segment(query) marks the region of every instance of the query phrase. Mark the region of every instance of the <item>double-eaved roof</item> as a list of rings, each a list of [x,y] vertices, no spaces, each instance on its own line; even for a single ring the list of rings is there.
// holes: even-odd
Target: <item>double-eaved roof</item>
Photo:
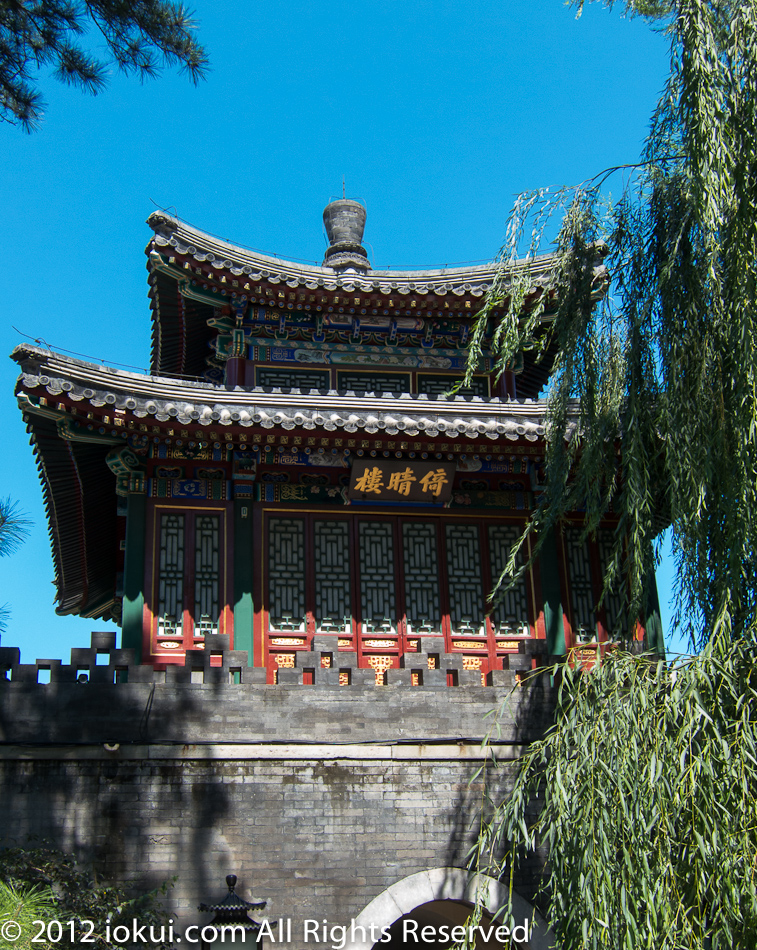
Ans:
[[[345,452],[360,439],[371,439],[371,448],[400,458],[412,450],[450,459],[466,452],[500,452],[519,443],[533,445],[544,439],[545,405],[536,398],[552,368],[549,351],[538,365],[527,354],[518,380],[519,400],[493,395],[487,378],[492,365],[482,366],[480,394],[444,395],[443,384],[423,392],[421,367],[443,367],[449,380],[457,379],[472,322],[497,276],[497,264],[403,272],[373,271],[367,261],[352,268],[349,246],[340,266],[302,264],[260,254],[218,239],[164,213],[153,213],[148,222],[155,233],[147,248],[153,326],[152,376],[76,360],[35,346],[21,345],[12,352],[21,369],[16,393],[29,428],[43,484],[54,558],[59,612],[118,619],[120,556],[118,506],[119,453],[126,447],[143,456],[159,445],[207,446],[227,459],[254,440],[269,443],[273,433],[286,445],[288,432],[319,436],[320,452]],[[224,360],[239,350],[254,370],[259,360],[291,385],[258,385],[256,376],[241,387],[224,380]],[[542,257],[526,265],[536,298],[546,284],[550,259]],[[409,390],[383,391],[387,378]],[[335,365],[315,371],[313,365],[330,359]],[[320,371],[325,386],[308,384]],[[396,375],[363,372],[390,368]]]

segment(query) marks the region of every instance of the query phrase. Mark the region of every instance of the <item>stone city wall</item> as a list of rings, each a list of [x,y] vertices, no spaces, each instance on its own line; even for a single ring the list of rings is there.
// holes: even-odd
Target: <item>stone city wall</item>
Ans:
[[[0,812],[4,816],[2,844],[22,844],[33,834],[92,862],[103,877],[150,886],[178,877],[168,901],[183,924],[202,921],[195,905],[222,897],[226,873],[238,874],[240,895],[268,899],[267,916],[292,917],[295,939],[306,917],[347,924],[381,893],[410,875],[437,868],[462,868],[475,835],[483,795],[480,778],[470,783],[485,759],[479,744],[490,724],[485,713],[504,702],[496,744],[500,767],[487,766],[489,789],[496,795],[505,795],[521,745],[537,737],[550,722],[555,697],[547,676],[511,691],[515,672],[497,671],[505,683],[482,687],[479,673],[461,670],[457,687],[447,687],[444,654],[438,678],[413,687],[399,678],[377,687],[373,671],[356,671],[349,686],[338,686],[338,670],[316,668],[316,683],[286,682],[271,687],[258,680],[262,671],[246,667],[246,655],[225,650],[225,638],[215,637],[183,667],[170,669],[155,682],[152,669],[133,666],[107,635],[96,634],[90,651],[73,651],[72,664],[19,665],[17,651],[0,649],[0,773]],[[530,900],[539,871],[532,865],[519,880],[519,892]],[[37,683],[38,670],[50,669],[50,683]],[[97,666],[98,653],[108,664]]]

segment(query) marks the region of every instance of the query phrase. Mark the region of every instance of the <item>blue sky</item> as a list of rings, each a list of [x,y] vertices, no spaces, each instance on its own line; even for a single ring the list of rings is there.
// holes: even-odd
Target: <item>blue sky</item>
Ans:
[[[30,136],[0,124],[0,203],[3,209],[4,278],[0,284],[0,331],[5,354],[25,339],[14,330],[90,358],[147,368],[149,360],[149,315],[144,248],[151,234],[144,221],[156,206],[172,209],[189,222],[224,238],[281,256],[320,262],[325,246],[321,210],[343,187],[367,205],[366,243],[373,266],[430,266],[492,259],[503,241],[507,216],[517,192],[543,186],[579,182],[604,168],[636,160],[667,69],[667,43],[644,23],[589,4],[580,20],[558,0],[332,0],[328,3],[199,0],[192,6],[213,67],[207,81],[194,88],[184,76],[169,72],[144,85],[116,74],[106,91],[95,98],[45,80],[47,111],[42,130]],[[21,646],[23,659],[66,658],[71,647],[88,645],[90,631],[110,625],[55,615],[52,565],[37,470],[13,395],[17,364],[3,358],[0,404],[3,445],[1,495],[16,498],[35,524],[21,552],[0,561],[0,603],[8,602],[13,614],[2,645]],[[661,600],[669,597],[670,570],[661,577]]]

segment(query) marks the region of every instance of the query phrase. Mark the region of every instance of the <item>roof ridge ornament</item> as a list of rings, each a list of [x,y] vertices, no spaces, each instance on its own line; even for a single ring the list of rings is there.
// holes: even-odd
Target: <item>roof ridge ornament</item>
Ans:
[[[329,241],[329,245],[322,263],[340,273],[366,272],[372,269],[362,242],[366,218],[366,208],[355,200],[343,198],[329,203],[324,210],[323,219]]]

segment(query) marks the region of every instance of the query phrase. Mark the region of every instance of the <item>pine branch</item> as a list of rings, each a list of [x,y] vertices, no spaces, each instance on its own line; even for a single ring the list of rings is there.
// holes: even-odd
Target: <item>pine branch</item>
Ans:
[[[90,0],[80,5],[64,0],[0,0],[0,120],[21,126],[27,132],[39,127],[45,105],[39,86],[39,71],[52,65],[54,78],[92,94],[100,92],[106,85],[109,62],[125,73],[136,73],[143,80],[157,76],[162,66],[179,67],[195,84],[205,77],[208,66],[207,54],[195,37],[195,26],[186,7],[168,0]],[[86,47],[87,32],[96,29],[104,39],[108,52],[107,57],[98,57]]]

